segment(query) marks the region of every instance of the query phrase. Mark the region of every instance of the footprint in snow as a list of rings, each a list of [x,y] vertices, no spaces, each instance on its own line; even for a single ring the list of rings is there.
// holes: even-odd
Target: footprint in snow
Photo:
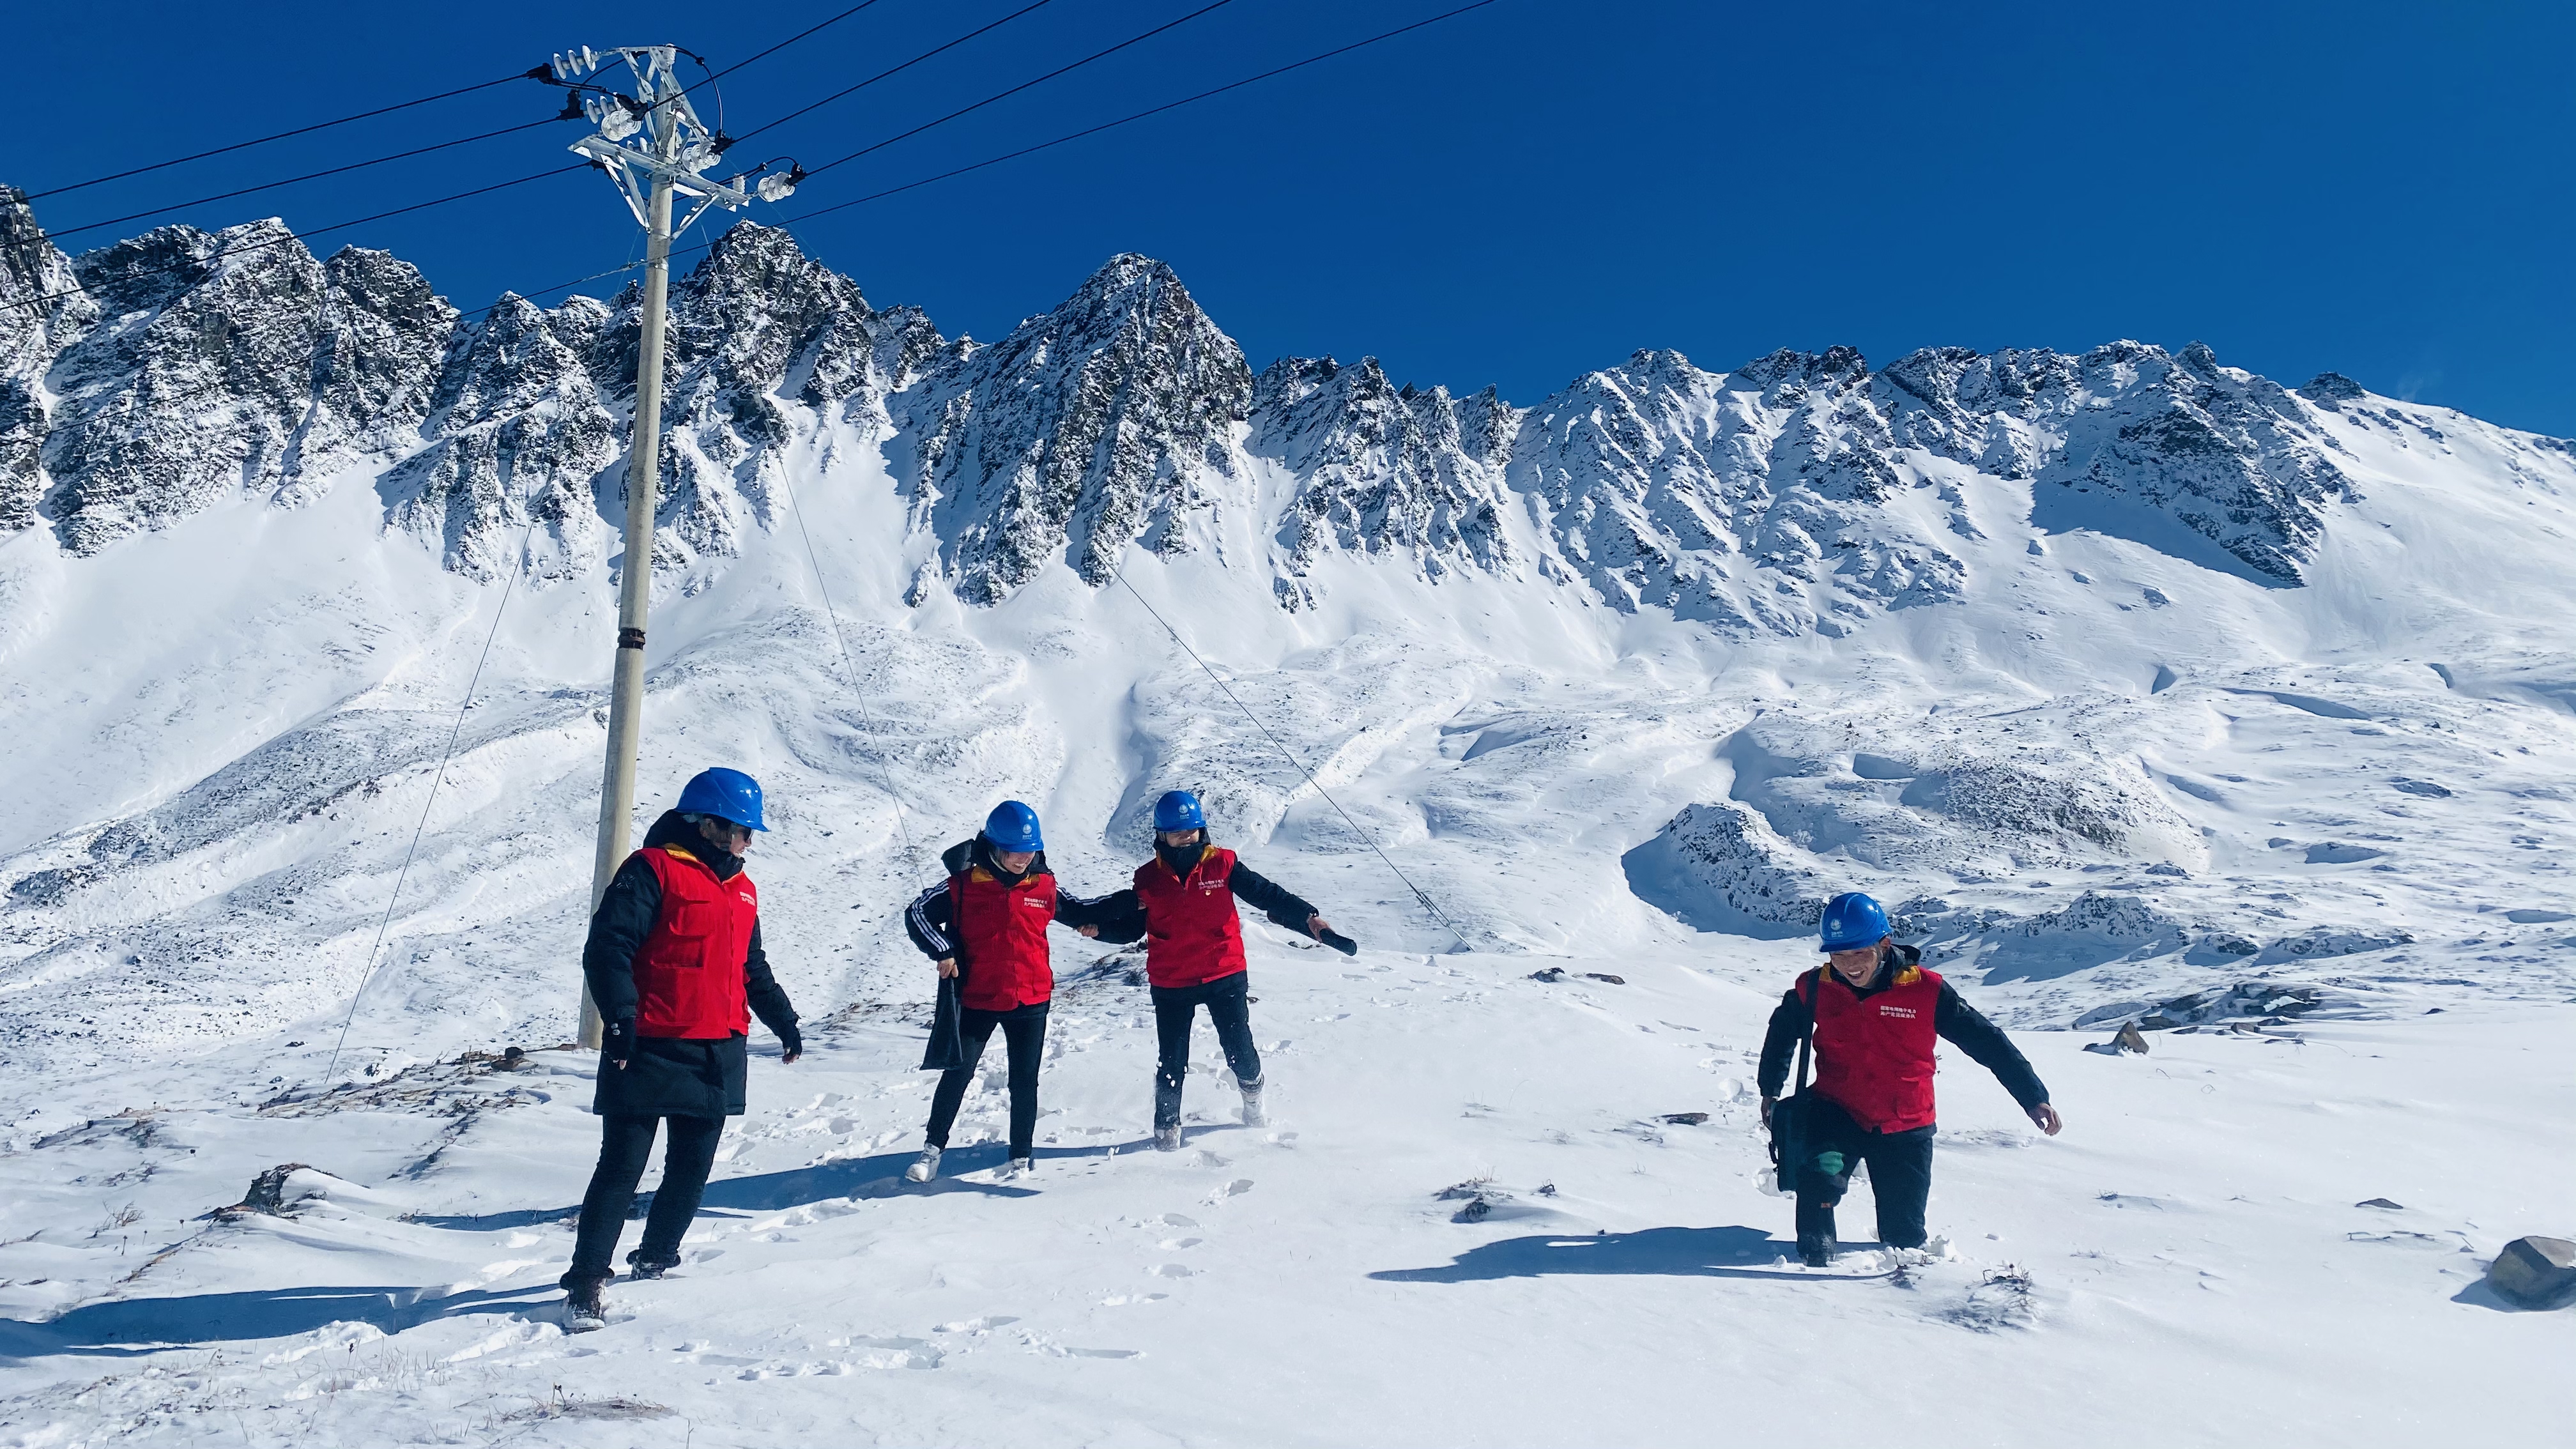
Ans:
[[[1212,1204],[1221,1203],[1230,1198],[1250,1191],[1254,1185],[1253,1180],[1246,1178],[1237,1178],[1215,1189],[1206,1200]]]
[[[1175,1279],[1194,1276],[1193,1270],[1181,1263],[1164,1263],[1151,1266],[1146,1271],[1152,1276]]]
[[[1202,1243],[1203,1239],[1196,1237],[1181,1237],[1164,1240],[1158,1244],[1159,1249],[1167,1251],[1180,1251],[1195,1247]]]

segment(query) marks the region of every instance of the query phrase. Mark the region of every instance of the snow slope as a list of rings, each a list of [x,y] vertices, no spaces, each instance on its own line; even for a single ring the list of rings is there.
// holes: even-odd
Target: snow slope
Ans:
[[[161,232],[127,248],[201,268],[138,281],[119,250],[0,277],[19,296],[77,274],[98,299],[0,339],[1,492],[0,675],[23,800],[1,828],[0,1443],[325,1441],[1406,1443],[1677,1442],[1825,1424],[1937,1443],[2417,1442],[2463,1417],[2541,1434],[2567,1320],[2501,1312],[2474,1280],[2501,1241],[2571,1227],[2566,1040],[2576,935],[2563,877],[2576,749],[2569,446],[2321,379],[2294,393],[2186,351],[1777,355],[1722,374],[1647,352],[1531,406],[1394,386],[1374,364],[1290,358],[1257,373],[1160,264],[1125,257],[993,346],[948,340],[747,227],[682,287],[642,778],[653,809],[708,763],[755,771],[778,827],[756,850],[772,952],[811,1029],[808,1062],[762,1059],[680,1280],[616,1290],[621,1323],[568,1341],[546,1310],[591,1152],[586,1058],[546,1047],[571,1035],[604,706],[631,305],[506,306],[466,324],[360,253],[238,277],[225,240]],[[1274,1127],[1230,1128],[1231,1091],[1194,1076],[1194,1150],[1142,1154],[1152,1032],[1128,963],[1065,936],[1037,1180],[993,1183],[999,1083],[970,1100],[955,1180],[900,1190],[930,1079],[909,1071],[929,982],[895,917],[930,856],[1008,794],[1037,804],[1068,884],[1105,890],[1142,858],[1145,808],[1175,784],[1206,793],[1219,833],[1365,943],[1351,962],[1255,926],[1256,1029],[1274,1062]],[[1981,1006],[2017,1028],[2072,1125],[2042,1142],[1978,1074],[1948,1074],[1933,1222],[1956,1256],[1891,1277],[1864,1258],[1826,1282],[1784,1263],[1787,1204],[1760,1191],[1749,1056],[1824,893],[1874,890]],[[2253,981],[2321,1003],[2296,1023],[2155,1033],[2145,1059],[2080,1048],[2169,998]],[[1232,701],[1253,710],[1465,936],[1436,922]],[[289,1161],[290,1215],[203,1216]],[[369,951],[424,804],[427,824],[372,976]],[[1915,1388],[1856,1387],[1844,1363],[1904,1361]],[[189,350],[227,335],[283,375]],[[463,1057],[530,1047],[524,1070]]]

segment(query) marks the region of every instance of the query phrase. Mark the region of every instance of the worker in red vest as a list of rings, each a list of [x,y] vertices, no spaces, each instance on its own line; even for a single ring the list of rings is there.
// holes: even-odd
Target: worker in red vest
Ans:
[[[1008,1177],[1033,1170],[1038,1081],[1053,984],[1047,927],[1060,921],[1088,937],[1099,934],[1092,917],[1101,903],[1062,889],[1046,864],[1038,814],[1023,802],[1006,800],[991,812],[981,834],[944,852],[947,878],[918,897],[905,914],[907,932],[917,947],[934,960],[941,978],[957,978],[964,1061],[944,1071],[934,1091],[924,1150],[904,1175],[915,1183],[935,1177],[957,1113],[992,1033],[1001,1030],[1008,1050],[1010,1116]]]
[[[1883,908],[1868,895],[1850,893],[1833,897],[1822,914],[1821,936],[1828,963],[1801,975],[1771,1017],[1758,1069],[1763,1121],[1793,1153],[1797,1246],[1805,1264],[1824,1267],[1837,1250],[1835,1212],[1857,1164],[1867,1163],[1881,1244],[1896,1250],[1923,1247],[1936,1121],[1934,1084],[1936,1040],[1946,1040],[1994,1073],[2034,1123],[2052,1137],[2064,1126],[2043,1085],[2020,1050],[1937,974],[1921,967],[1917,948],[1895,943]],[[1776,1105],[1802,1038],[1811,1034],[1816,1077],[1784,1106]]]
[[[698,1207],[726,1118],[746,1112],[747,1030],[753,1013],[779,1039],[785,1064],[802,1055],[797,1015],[773,976],[761,943],[757,890],[743,865],[754,832],[763,830],[760,785],[742,772],[717,767],[696,775],[618,870],[594,912],[583,956],[583,972],[605,1027],[593,1109],[602,1122],[602,1151],[582,1207],[572,1264],[560,1281],[568,1294],[567,1325],[578,1330],[601,1326],[603,1285],[614,1276],[612,1257],[660,1123],[669,1123],[665,1165],[639,1248],[626,1257],[637,1279],[659,1278],[679,1262],[679,1244]]]
[[[1263,1068],[1248,1023],[1248,966],[1236,901],[1264,911],[1273,923],[1355,951],[1308,902],[1241,864],[1234,853],[1209,843],[1201,803],[1192,792],[1176,790],[1162,795],[1155,806],[1156,858],[1137,868],[1132,889],[1114,894],[1100,907],[1105,939],[1132,940],[1140,930],[1148,944],[1147,973],[1156,1016],[1159,1056],[1154,1103],[1154,1142],[1161,1151],[1182,1146],[1181,1107],[1191,1033],[1197,1009],[1204,1004],[1241,1093],[1243,1123],[1263,1126]]]

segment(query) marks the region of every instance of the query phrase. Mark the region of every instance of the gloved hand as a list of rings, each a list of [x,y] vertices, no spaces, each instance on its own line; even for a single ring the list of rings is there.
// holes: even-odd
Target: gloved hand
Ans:
[[[635,1023],[631,1018],[606,1023],[601,1050],[603,1062],[621,1070],[626,1068],[632,1056],[635,1039]]]
[[[799,1059],[803,1053],[801,1030],[791,1024],[788,1028],[778,1033],[782,1048],[782,1064],[791,1064]]]

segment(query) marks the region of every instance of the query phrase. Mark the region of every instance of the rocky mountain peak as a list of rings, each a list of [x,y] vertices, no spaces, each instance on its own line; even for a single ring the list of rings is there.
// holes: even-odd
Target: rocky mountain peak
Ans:
[[[1445,388],[1395,387],[1373,356],[1347,367],[1332,359],[1280,358],[1255,381],[1250,451],[1272,460],[1300,481],[1294,501],[1280,527],[1288,554],[1277,594],[1295,607],[1312,597],[1301,582],[1318,558],[1331,550],[1404,555],[1427,577],[1437,578],[1455,567],[1502,568],[1513,556],[1500,519],[1509,502],[1496,447],[1509,448],[1493,408],[1469,408],[1465,422]],[[1469,421],[1479,430],[1477,451],[1465,445]]]
[[[2300,583],[2351,480],[2327,423],[2360,387],[2328,373],[2295,392],[2221,363],[2210,348],[2119,341],[2089,350],[1924,348],[1874,372],[1855,348],[1781,349],[1720,374],[1668,349],[1642,349],[1533,406],[1391,379],[1376,359],[1280,358],[1259,375],[1164,262],[1122,252],[993,345],[944,339],[915,308],[880,310],[781,230],[739,223],[673,284],[656,562],[692,588],[778,517],[784,470],[808,439],[865,439],[937,546],[910,597],[941,581],[969,603],[996,604],[1058,560],[1101,587],[1130,543],[1267,571],[1284,606],[1315,599],[1329,556],[1398,562],[1430,581],[1470,572],[1545,578],[1620,609],[1661,608],[1731,631],[1838,633],[1868,615],[1962,598],[1974,545],[1996,526],[2112,532],[2275,587]],[[0,312],[0,530],[49,522],[74,551],[91,551],[243,493],[290,505],[352,472],[373,477],[390,526],[435,544],[450,568],[483,577],[514,566],[523,534],[539,576],[575,572],[603,549],[622,487],[641,290],[547,309],[508,294],[479,317],[460,317],[413,268],[382,252],[348,249],[320,261],[273,220],[213,233],[171,226],[70,259],[47,244],[21,197],[1,198],[0,301],[71,294]],[[1983,475],[2027,491],[2027,517],[1971,506],[1962,480]]]
[[[1181,553],[1215,546],[1227,486],[1239,476],[1232,428],[1250,406],[1254,380],[1238,346],[1209,320],[1168,266],[1132,253],[1104,263],[1062,306],[1026,320],[1008,336],[933,373],[903,413],[913,434],[907,476],[921,521],[941,540],[939,565],[962,598],[994,603],[1033,577],[1059,551],[1095,587],[1110,581],[1121,549],[1138,540],[1160,553]]]

